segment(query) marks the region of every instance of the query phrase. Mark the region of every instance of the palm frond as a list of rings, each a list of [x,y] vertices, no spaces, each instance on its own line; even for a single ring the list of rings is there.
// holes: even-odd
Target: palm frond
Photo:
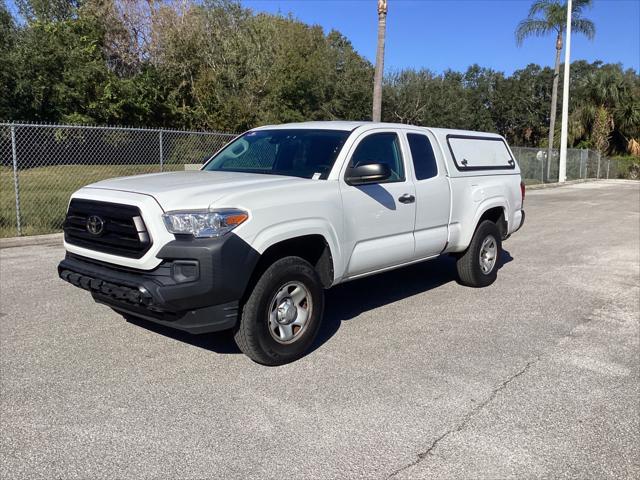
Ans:
[[[530,7],[528,17],[535,17],[539,13],[544,13],[548,10],[551,5],[558,4],[558,0],[535,0]]]
[[[580,33],[586,36],[590,41],[595,37],[596,29],[595,24],[590,20],[583,18],[576,18],[572,20],[572,32],[576,33]]]
[[[527,18],[521,21],[518,25],[515,32],[516,42],[520,46],[527,37],[534,36],[539,37],[547,35],[549,32],[553,31],[553,27],[547,22],[543,20]]]
[[[593,2],[593,0],[573,0],[572,5],[572,12],[579,12],[586,8],[588,8],[592,6]],[[566,11],[566,3],[564,7]]]
[[[640,102],[636,103],[630,103],[619,106],[614,111],[614,115],[616,119],[616,123],[624,134],[627,136],[640,136]]]

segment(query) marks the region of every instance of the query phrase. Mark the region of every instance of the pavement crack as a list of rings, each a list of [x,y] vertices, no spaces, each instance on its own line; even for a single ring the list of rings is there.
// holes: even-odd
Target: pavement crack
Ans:
[[[518,371],[496,386],[491,392],[485,400],[478,404],[466,413],[458,424],[452,428],[446,431],[432,442],[427,449],[419,453],[414,461],[392,472],[386,479],[392,478],[404,471],[418,464],[430,455],[442,440],[446,439],[450,435],[458,432],[464,429],[469,422],[503,390],[513,381],[524,374],[535,364],[542,359],[545,353],[541,353],[532,360],[528,362]],[[618,298],[624,296],[624,291],[610,298],[601,305],[593,310],[580,321],[572,327],[570,331],[558,339],[556,346],[567,340],[577,337],[576,330],[596,319],[599,313],[605,311],[618,300]]]
[[[487,398],[475,406],[463,416],[461,421],[452,428],[446,431],[441,435],[432,441],[428,448],[423,451],[418,453],[416,459],[412,462],[396,470],[389,475],[386,479],[391,479],[406,470],[420,463],[433,452],[440,442],[452,434],[463,430],[470,421],[486,406],[494,400],[499,393],[503,390],[512,382],[519,377],[523,375],[535,364],[541,359],[540,355],[525,364],[525,366],[496,386],[487,397]]]

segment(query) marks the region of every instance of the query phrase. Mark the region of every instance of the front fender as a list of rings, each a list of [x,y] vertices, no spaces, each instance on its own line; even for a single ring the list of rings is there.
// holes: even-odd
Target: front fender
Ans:
[[[334,267],[334,281],[340,277],[344,269],[344,260],[337,233],[331,223],[325,219],[321,218],[304,218],[306,219],[289,220],[267,226],[261,230],[251,238],[249,242],[258,253],[262,254],[270,247],[280,242],[302,236],[309,235],[320,235],[324,238],[328,245],[332,256]]]

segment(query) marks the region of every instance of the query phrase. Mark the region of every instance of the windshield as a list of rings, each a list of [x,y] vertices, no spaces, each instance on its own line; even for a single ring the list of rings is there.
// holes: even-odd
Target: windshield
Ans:
[[[202,170],[208,171],[229,171],[291,176],[326,180],[340,150],[351,132],[345,131],[301,129],[278,129],[251,131],[239,137],[210,159]]]

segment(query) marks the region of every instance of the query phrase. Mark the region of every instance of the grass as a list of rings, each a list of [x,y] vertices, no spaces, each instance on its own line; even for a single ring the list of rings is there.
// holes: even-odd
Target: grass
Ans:
[[[20,170],[18,173],[20,196],[22,235],[32,235],[59,232],[61,230],[70,196],[73,192],[85,185],[101,180],[116,177],[158,172],[158,165],[61,165]],[[0,167],[0,238],[17,236],[16,213],[13,172],[10,167]],[[180,170],[184,168],[182,164],[165,165],[165,170]]]

